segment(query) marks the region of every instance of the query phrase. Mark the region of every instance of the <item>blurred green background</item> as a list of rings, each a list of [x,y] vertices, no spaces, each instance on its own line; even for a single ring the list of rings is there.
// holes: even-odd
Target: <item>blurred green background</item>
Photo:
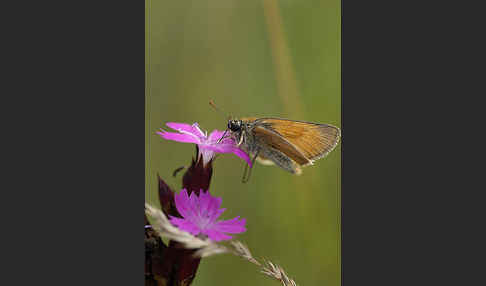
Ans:
[[[252,116],[269,116],[331,124],[341,127],[341,68],[340,63],[341,13],[339,0],[310,1],[239,0],[185,1],[146,0],[146,201],[157,204],[157,173],[176,190],[180,190],[182,173],[175,179],[171,174],[175,168],[189,164],[195,150],[194,145],[162,140],[155,132],[167,122],[199,123],[204,130],[226,129],[226,118],[214,111],[208,103],[211,98],[225,112],[237,117]],[[276,167],[256,165],[248,184],[240,183],[245,163],[233,154],[219,156],[215,162],[211,190],[212,194],[223,198],[223,207],[227,209],[222,218],[227,219],[239,215],[247,219],[247,232],[236,237],[247,244],[256,258],[264,257],[282,266],[299,285],[322,285],[333,286],[341,284],[340,249],[340,196],[341,144],[329,156],[306,168],[301,176],[294,176]],[[203,259],[193,285],[279,285],[279,283],[259,273],[257,267],[233,255],[220,255]]]

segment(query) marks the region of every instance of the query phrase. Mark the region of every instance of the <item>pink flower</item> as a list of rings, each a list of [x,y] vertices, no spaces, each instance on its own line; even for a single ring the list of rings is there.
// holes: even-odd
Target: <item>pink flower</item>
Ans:
[[[218,142],[224,133],[223,131],[215,130],[211,132],[209,136],[199,128],[199,124],[195,123],[191,125],[183,123],[176,123],[170,122],[165,125],[177,131],[180,133],[169,132],[162,130],[156,133],[165,139],[186,143],[192,143],[197,144],[202,155],[204,166],[214,157],[215,153],[233,153],[247,162],[250,167],[252,166],[251,161],[248,155],[236,146],[236,142],[231,138],[226,136],[219,142]]]
[[[246,221],[245,219],[239,220],[239,216],[229,220],[224,220],[216,221],[221,214],[226,210],[224,209],[219,209],[222,199],[210,195],[209,191],[205,192],[201,189],[199,197],[193,191],[189,197],[186,189],[182,189],[180,193],[175,195],[175,201],[176,207],[179,213],[183,218],[178,218],[173,216],[169,216],[171,223],[181,229],[194,235],[203,234],[208,236],[211,240],[216,241],[231,239],[232,237],[224,233],[241,233],[246,231],[245,225]]]

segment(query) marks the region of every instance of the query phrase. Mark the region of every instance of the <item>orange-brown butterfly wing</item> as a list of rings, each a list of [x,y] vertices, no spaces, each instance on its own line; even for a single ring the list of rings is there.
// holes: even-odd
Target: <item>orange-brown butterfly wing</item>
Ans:
[[[340,129],[331,125],[283,119],[275,118],[263,118],[255,121],[257,126],[261,126],[277,133],[282,137],[303,155],[309,162],[298,163],[304,166],[312,163],[312,162],[325,156],[335,148],[340,138]]]
[[[286,140],[279,134],[270,129],[258,125],[253,128],[253,132],[256,137],[262,142],[272,148],[276,149],[280,151],[289,157],[299,165],[303,165],[311,163],[310,160],[305,157],[300,150],[297,149],[294,145],[290,143]],[[262,156],[260,156],[262,160],[267,159]]]

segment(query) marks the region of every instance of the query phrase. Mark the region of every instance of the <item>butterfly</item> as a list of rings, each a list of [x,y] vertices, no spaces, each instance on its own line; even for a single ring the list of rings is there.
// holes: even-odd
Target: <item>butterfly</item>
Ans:
[[[332,125],[293,120],[278,118],[265,118],[247,117],[249,118],[233,119],[228,120],[227,128],[239,147],[248,153],[253,157],[252,161],[255,162],[255,160],[264,165],[275,165],[293,174],[300,175],[304,166],[312,165],[317,160],[326,156],[337,146],[341,136],[341,132],[339,128]],[[249,180],[250,172],[246,178],[247,168],[243,176],[243,183]]]

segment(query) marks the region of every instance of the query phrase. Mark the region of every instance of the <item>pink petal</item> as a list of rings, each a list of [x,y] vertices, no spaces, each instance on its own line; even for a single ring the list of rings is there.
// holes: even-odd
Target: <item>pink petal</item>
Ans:
[[[169,215],[169,220],[173,225],[178,226],[184,223],[185,219],[180,218],[172,216],[173,215]]]
[[[232,153],[233,153],[247,162],[247,163],[250,167],[250,168],[252,167],[252,163],[248,154],[242,150],[236,147],[234,147]]]
[[[211,197],[210,200],[208,207],[208,215],[210,216],[211,220],[215,221],[224,210],[219,210],[219,208],[222,202],[222,198],[215,197]]]
[[[210,201],[211,203],[211,198],[209,192],[206,192],[206,193],[202,190],[200,190],[199,199],[199,203],[200,213],[208,213],[209,209]]]
[[[165,124],[167,125],[167,126],[182,133],[190,133],[200,138],[205,138],[206,136],[200,129],[198,124],[196,123],[192,124],[192,125],[184,123],[180,123],[170,122]]]
[[[200,231],[199,227],[190,221],[183,219],[170,216],[170,222],[174,225],[178,227],[180,229],[188,232],[194,235],[198,235],[201,231]]]
[[[211,196],[208,190],[204,195],[204,200],[205,198],[206,203],[204,206],[205,211],[211,221],[215,221],[224,210],[225,209],[219,210],[219,208],[222,202],[222,198],[216,197]],[[202,192],[201,195],[203,194]]]
[[[237,220],[240,218],[236,216],[236,218],[229,220],[220,221],[215,224],[212,229],[218,231],[228,233],[238,233],[245,232],[246,230],[245,226],[246,222],[246,219]]]
[[[217,212],[212,213],[210,218],[213,222],[217,220],[222,213],[227,209],[225,208],[221,209],[215,211]]]
[[[204,148],[208,145],[202,145],[198,144],[200,153],[202,157],[203,163],[205,166],[214,158],[214,154],[215,155],[213,151],[206,148]]]
[[[206,193],[201,192],[200,194],[201,212],[203,212],[203,211],[207,214],[211,221],[215,221],[219,216],[225,209],[218,210],[222,202],[222,198],[216,197],[211,196],[208,190]]]
[[[249,166],[252,167],[252,163],[250,158],[248,154],[234,145],[224,144],[219,144],[217,145],[199,145],[201,149],[205,149],[210,150],[214,152],[221,153],[233,153],[242,159],[246,161]]]
[[[224,132],[225,131],[220,131],[215,129],[215,130],[212,131],[208,137],[208,140],[212,142],[216,142],[223,136]],[[225,136],[229,136],[230,134],[228,131]]]
[[[178,209],[179,214],[185,218],[186,218],[190,215],[189,204],[189,198],[186,189],[182,189],[179,194],[175,194],[174,198],[176,206],[177,211]]]
[[[213,152],[222,153],[231,153],[231,150],[228,148],[223,147],[225,146],[216,145],[212,145],[202,144],[204,145],[199,145],[199,146],[201,150],[205,150]]]
[[[211,240],[216,241],[227,240],[232,238],[231,236],[227,235],[213,229],[208,229],[210,230],[206,230],[202,232],[207,235]]]
[[[189,217],[185,217],[190,220],[196,224],[199,224],[200,220],[200,208],[199,199],[195,193],[196,192],[192,192],[189,197],[188,204],[188,211],[189,209],[188,216]]]
[[[186,134],[182,134],[170,132],[163,131],[161,132],[155,132],[158,134],[163,138],[167,140],[171,140],[179,142],[188,143],[193,143],[197,144],[200,143],[199,139],[196,137],[192,135]]]
[[[238,216],[230,220],[218,221],[216,220],[226,209],[219,209],[222,202],[221,198],[212,196],[208,191],[201,190],[199,195],[192,191],[189,196],[186,189],[182,189],[179,194],[175,194],[175,201],[176,207],[179,212],[184,218],[169,216],[170,222],[177,227],[194,235],[201,233],[205,234],[212,240],[217,241],[231,239],[232,237],[227,233],[240,233],[246,231],[245,225],[246,221]]]
[[[228,144],[236,146],[237,143],[236,142],[233,138],[225,136],[225,137],[220,143],[224,144]]]

